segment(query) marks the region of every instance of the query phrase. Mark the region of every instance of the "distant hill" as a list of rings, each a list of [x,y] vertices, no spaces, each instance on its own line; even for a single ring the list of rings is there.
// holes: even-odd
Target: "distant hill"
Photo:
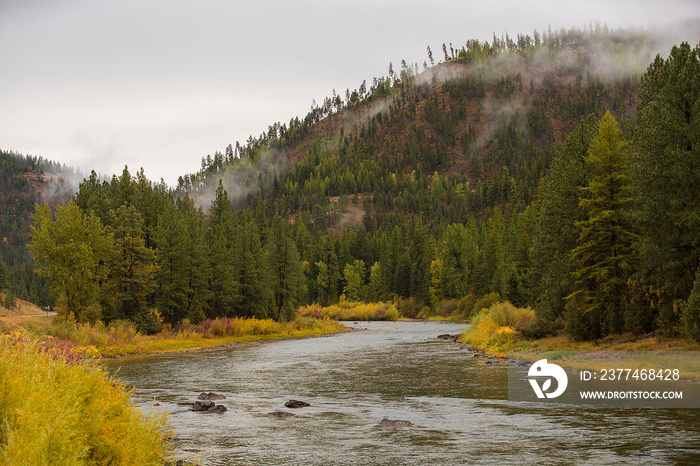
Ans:
[[[1,305],[0,306],[0,317],[23,316],[31,316],[38,315],[36,316],[46,315],[46,312],[34,304],[28,301],[20,299],[16,299],[15,305],[11,310]],[[0,293],[0,302],[4,302],[5,294]]]
[[[698,146],[692,128],[698,93],[698,50],[681,41],[699,42],[700,20],[680,24],[673,39],[641,30],[610,30],[599,25],[497,37],[488,43],[470,39],[463,47],[427,51],[425,64],[389,65],[389,74],[316,102],[305,117],[270,125],[264,133],[203,158],[201,171],[181,176],[173,189],[147,180],[142,171],[133,176],[128,170],[103,181],[94,173],[80,185],[70,218],[78,209],[106,231],[95,244],[110,243],[112,250],[85,272],[66,262],[60,272],[71,280],[53,281],[63,298],[57,307],[81,320],[131,319],[144,331],[157,331],[159,317],[172,324],[225,316],[253,316],[289,320],[300,304],[319,302],[395,300],[403,316],[452,315],[463,319],[499,300],[535,308],[536,321],[518,323],[529,336],[565,331],[577,338],[590,339],[622,331],[692,333],[700,310],[700,280],[694,280],[700,256],[695,192],[700,192],[700,179],[692,168]],[[32,193],[30,169],[7,178],[17,192]],[[610,166],[603,170],[602,144],[612,144]],[[622,193],[606,194],[602,187],[619,185]],[[69,296],[73,279],[82,294]],[[22,208],[5,217],[22,219]],[[46,264],[53,252],[47,247],[42,253]],[[36,186],[45,179],[37,169]],[[25,283],[18,289],[38,289]]]
[[[10,275],[11,288],[16,296],[47,306],[54,301],[49,296],[46,280],[41,279],[34,274],[26,246],[31,218],[36,203],[48,202],[52,205],[72,199],[74,189],[64,180],[75,175],[74,171],[57,163],[35,156],[27,156],[8,151],[0,150],[0,256],[8,266]]]

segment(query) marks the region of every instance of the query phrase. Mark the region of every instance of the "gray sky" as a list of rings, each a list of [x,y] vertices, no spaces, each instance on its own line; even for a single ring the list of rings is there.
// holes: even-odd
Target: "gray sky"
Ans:
[[[398,69],[402,58],[421,67],[429,44],[438,59],[443,41],[459,47],[469,39],[491,40],[493,34],[531,34],[534,29],[581,27],[596,20],[612,28],[632,26],[647,27],[700,16],[700,0],[558,0],[534,1],[512,0],[489,1],[339,0],[270,1],[176,0],[0,0],[0,148],[25,154],[40,155],[87,171],[94,169],[104,174],[119,173],[126,163],[133,174],[142,166],[153,181],[163,177],[171,187],[181,175],[199,170],[201,157],[265,131],[270,124],[307,114],[313,98],[320,102],[335,89],[340,93],[388,73],[389,61]]]

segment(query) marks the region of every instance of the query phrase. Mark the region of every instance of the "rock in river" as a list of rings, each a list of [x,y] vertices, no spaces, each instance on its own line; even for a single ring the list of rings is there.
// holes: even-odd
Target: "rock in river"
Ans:
[[[207,401],[194,401],[192,410],[195,411],[207,411],[211,408],[215,408],[215,403],[212,401]]]
[[[221,413],[226,412],[227,410],[227,408],[225,406],[221,405],[217,405],[208,409],[208,412]]]
[[[437,339],[445,340],[449,340],[454,341],[456,342],[459,337],[459,335],[442,334],[437,336]]]
[[[202,392],[198,397],[199,400],[222,400],[227,398],[223,395],[212,392]]]
[[[299,408],[306,407],[310,406],[310,404],[302,401],[294,400],[290,400],[285,403],[285,407],[292,408]]]
[[[408,427],[413,426],[413,423],[407,420],[391,420],[387,418],[383,418],[379,423],[380,426],[387,427]]]
[[[292,413],[278,410],[271,412],[267,415],[272,416],[280,418],[285,418],[293,416],[296,414]]]

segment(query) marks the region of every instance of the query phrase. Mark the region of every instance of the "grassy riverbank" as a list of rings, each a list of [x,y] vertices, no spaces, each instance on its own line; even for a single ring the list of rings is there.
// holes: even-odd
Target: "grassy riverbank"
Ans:
[[[165,465],[170,445],[165,440],[169,423],[164,415],[144,415],[132,405],[130,391],[109,377],[104,369],[89,361],[102,357],[205,349],[261,341],[311,337],[349,330],[337,321],[299,317],[290,322],[281,323],[271,320],[224,318],[203,321],[199,326],[184,322],[174,327],[168,326],[160,333],[153,335],[141,335],[130,322],[116,321],[107,326],[99,322],[93,325],[72,323],[45,317],[0,317],[0,417],[4,420],[0,430],[0,464],[30,464],[35,465],[66,464]]]
[[[640,352],[639,356],[629,357],[630,361],[626,361],[626,367],[643,369],[650,367],[650,363],[643,353],[651,351],[676,352],[667,356],[674,358],[674,367],[682,369],[682,377],[695,379],[700,378],[700,371],[696,366],[697,357],[687,358],[681,352],[700,351],[700,343],[687,339],[666,337],[660,334],[637,336],[629,334],[613,335],[594,341],[576,341],[566,335],[552,336],[536,339],[525,339],[521,332],[534,318],[534,312],[528,308],[517,308],[507,303],[496,303],[476,316],[469,327],[462,332],[458,341],[469,344],[472,348],[483,351],[488,355],[528,360],[534,360],[546,357],[557,360],[559,364],[572,369],[599,370],[610,365],[590,360],[585,356],[576,356],[574,352]]]
[[[299,308],[297,314],[301,317],[320,319],[327,319],[347,321],[392,321],[399,320],[400,315],[396,305],[392,303],[381,302],[371,303],[353,302],[342,300],[337,304],[324,307],[317,304],[313,304]]]
[[[110,378],[105,370],[96,365],[70,359],[61,347],[51,346],[21,333],[0,334],[0,417],[3,421],[0,431],[0,464],[48,465],[63,464],[164,465],[170,447],[165,440],[168,426],[166,417],[150,413],[146,416],[132,405],[131,392]]]
[[[137,332],[133,324],[123,321],[116,321],[107,326],[99,322],[93,325],[64,322],[53,319],[1,320],[0,324],[5,332],[14,330],[36,337],[46,345],[59,350],[71,358],[92,358],[109,357],[133,354],[143,354],[207,349],[223,346],[260,341],[310,337],[346,331],[346,327],[339,323],[328,319],[318,319],[299,317],[292,321],[283,323],[271,320],[226,318],[205,321],[198,326],[185,322],[173,327],[166,327],[162,332],[152,335],[144,335]]]

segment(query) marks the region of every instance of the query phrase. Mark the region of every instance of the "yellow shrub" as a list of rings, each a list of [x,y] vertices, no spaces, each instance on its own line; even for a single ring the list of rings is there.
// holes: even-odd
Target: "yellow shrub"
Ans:
[[[132,405],[129,391],[109,378],[102,368],[84,363],[69,364],[60,356],[47,352],[36,342],[23,335],[1,335],[0,340],[0,419],[4,419],[0,431],[0,464],[50,465],[63,464],[163,465],[168,444],[164,441],[166,418],[149,414],[145,418],[139,409]]]
[[[372,303],[350,302],[344,300],[336,305],[332,305],[325,307],[320,307],[317,303],[297,309],[297,315],[302,317],[325,318],[344,321],[359,320],[367,321],[374,320],[398,320],[399,316],[399,311],[394,303],[386,303],[382,302]]]
[[[480,312],[472,321],[470,326],[463,331],[460,340],[478,348],[488,348],[498,350],[504,350],[515,339],[518,333],[516,329],[534,318],[534,311],[528,308],[518,308],[507,302],[499,302],[494,304],[487,310]]]

